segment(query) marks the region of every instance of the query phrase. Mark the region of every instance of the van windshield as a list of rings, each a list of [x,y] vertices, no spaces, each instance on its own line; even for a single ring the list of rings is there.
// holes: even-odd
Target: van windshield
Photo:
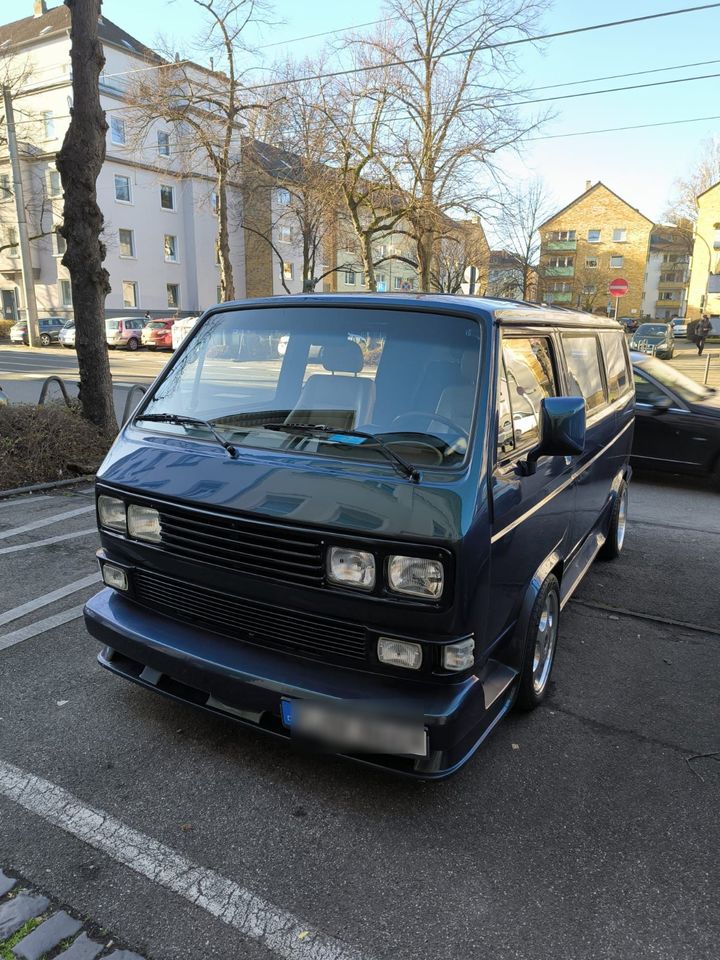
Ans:
[[[413,464],[427,466],[454,466],[465,458],[472,427],[481,350],[481,328],[475,321],[458,316],[389,309],[309,306],[229,310],[207,318],[143,406],[143,415],[173,414],[205,421],[236,447],[248,446],[351,459],[381,459],[373,439],[350,435],[350,430],[376,436]],[[210,440],[208,428],[201,425],[138,421],[141,428]]]

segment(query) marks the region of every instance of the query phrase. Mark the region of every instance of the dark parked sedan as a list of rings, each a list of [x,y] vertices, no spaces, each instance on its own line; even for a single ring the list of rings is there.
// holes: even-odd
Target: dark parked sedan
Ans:
[[[674,335],[672,325],[667,323],[642,323],[633,334],[630,344],[630,349],[642,353],[659,357],[663,359],[672,359],[674,352]]]
[[[636,394],[636,416],[632,458],[633,465],[676,473],[710,475],[720,489],[720,393],[713,388],[700,385],[661,360],[633,352],[632,357]]]

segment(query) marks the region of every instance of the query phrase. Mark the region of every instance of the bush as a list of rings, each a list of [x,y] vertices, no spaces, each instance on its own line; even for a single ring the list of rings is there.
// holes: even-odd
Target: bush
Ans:
[[[0,491],[21,486],[58,480],[94,471],[98,468],[112,441],[95,426],[82,418],[76,409],[70,409],[63,404],[40,406],[11,404],[0,407]]]
[[[15,321],[6,319],[0,319],[0,338],[6,337],[5,338],[9,337],[10,329],[13,325]]]

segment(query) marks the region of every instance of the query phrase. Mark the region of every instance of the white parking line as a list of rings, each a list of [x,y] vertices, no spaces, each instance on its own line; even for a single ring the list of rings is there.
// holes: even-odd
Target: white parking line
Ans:
[[[48,517],[37,520],[24,525],[0,532],[0,539],[7,539],[20,534],[78,516],[96,511],[94,503],[93,505],[78,508]]]
[[[0,794],[53,825],[76,837],[142,876],[182,897],[286,960],[371,960],[366,955],[336,939],[310,928],[290,913],[272,904],[241,885],[212,870],[203,867],[149,836],[133,829],[103,810],[85,805],[76,797],[61,787],[0,759]]]
[[[101,575],[98,571],[41,596],[0,614],[0,626],[22,617],[69,595],[101,581]]]
[[[79,605],[4,635],[0,637],[0,651],[7,649],[24,641],[46,632],[81,616],[83,612],[83,605]]]
[[[25,497],[19,497],[15,499],[4,500],[0,500],[0,508],[14,506],[31,503],[35,504],[41,501],[46,501],[52,499],[50,496],[27,496]]]
[[[10,554],[31,549],[35,549],[70,539],[86,536],[93,534],[97,534],[97,527],[93,527],[56,536],[37,541],[15,545],[8,547],[0,548],[0,555]]]

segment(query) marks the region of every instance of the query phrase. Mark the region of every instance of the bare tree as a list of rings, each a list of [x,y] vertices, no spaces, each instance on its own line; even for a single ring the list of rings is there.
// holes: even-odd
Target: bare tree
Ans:
[[[388,155],[404,160],[398,183],[412,199],[407,216],[416,246],[420,287],[429,290],[437,241],[442,240],[445,217],[459,213],[482,213],[489,198],[490,186],[481,171],[491,166],[492,155],[501,149],[517,143],[540,121],[521,119],[513,108],[512,77],[515,47],[497,46],[505,40],[530,36],[539,13],[545,8],[544,0],[387,0],[385,18],[393,27],[362,42],[381,62],[392,65],[391,99],[395,109],[385,113]]]
[[[221,300],[230,300],[235,298],[235,285],[230,246],[230,206],[229,187],[238,172],[243,132],[242,117],[263,107],[264,102],[246,91],[242,59],[249,52],[243,35],[249,26],[263,21],[265,5],[261,0],[192,0],[204,12],[206,23],[205,34],[196,42],[205,57],[209,55],[213,68],[208,70],[189,60],[166,58],[165,67],[148,72],[140,72],[128,91],[129,99],[134,110],[136,139],[140,139],[155,121],[163,120],[178,129],[182,148],[178,154],[187,170],[195,170],[202,161],[206,162],[215,180],[215,211],[217,215],[216,245],[220,274]]]
[[[476,289],[482,289],[487,275],[488,247],[482,227],[476,222],[459,222],[450,230],[445,230],[446,235],[436,246],[431,272],[432,287],[439,292],[454,294],[461,293],[468,269],[474,266],[476,273]]]
[[[510,254],[521,276],[520,291],[521,298],[525,300],[529,299],[535,279],[539,257],[541,241],[539,228],[548,218],[552,212],[552,205],[544,182],[537,178],[505,189],[501,195],[498,213],[494,224],[494,228],[501,241],[502,249]]]
[[[679,223],[684,220],[694,224],[698,215],[697,196],[720,181],[720,136],[703,141],[697,162],[688,175],[675,181],[671,201],[664,218],[672,223]]]
[[[57,162],[65,194],[63,225],[59,231],[68,244],[62,262],[70,271],[76,329],[76,345],[80,375],[79,395],[84,417],[108,433],[114,434],[117,428],[107,347],[104,328],[105,300],[110,288],[108,271],[104,268],[105,248],[101,240],[104,219],[97,202],[96,182],[105,159],[107,123],[100,102],[99,79],[105,60],[98,36],[98,23],[102,0],[64,0],[71,13],[70,41],[73,84],[73,104],[70,123]]]

